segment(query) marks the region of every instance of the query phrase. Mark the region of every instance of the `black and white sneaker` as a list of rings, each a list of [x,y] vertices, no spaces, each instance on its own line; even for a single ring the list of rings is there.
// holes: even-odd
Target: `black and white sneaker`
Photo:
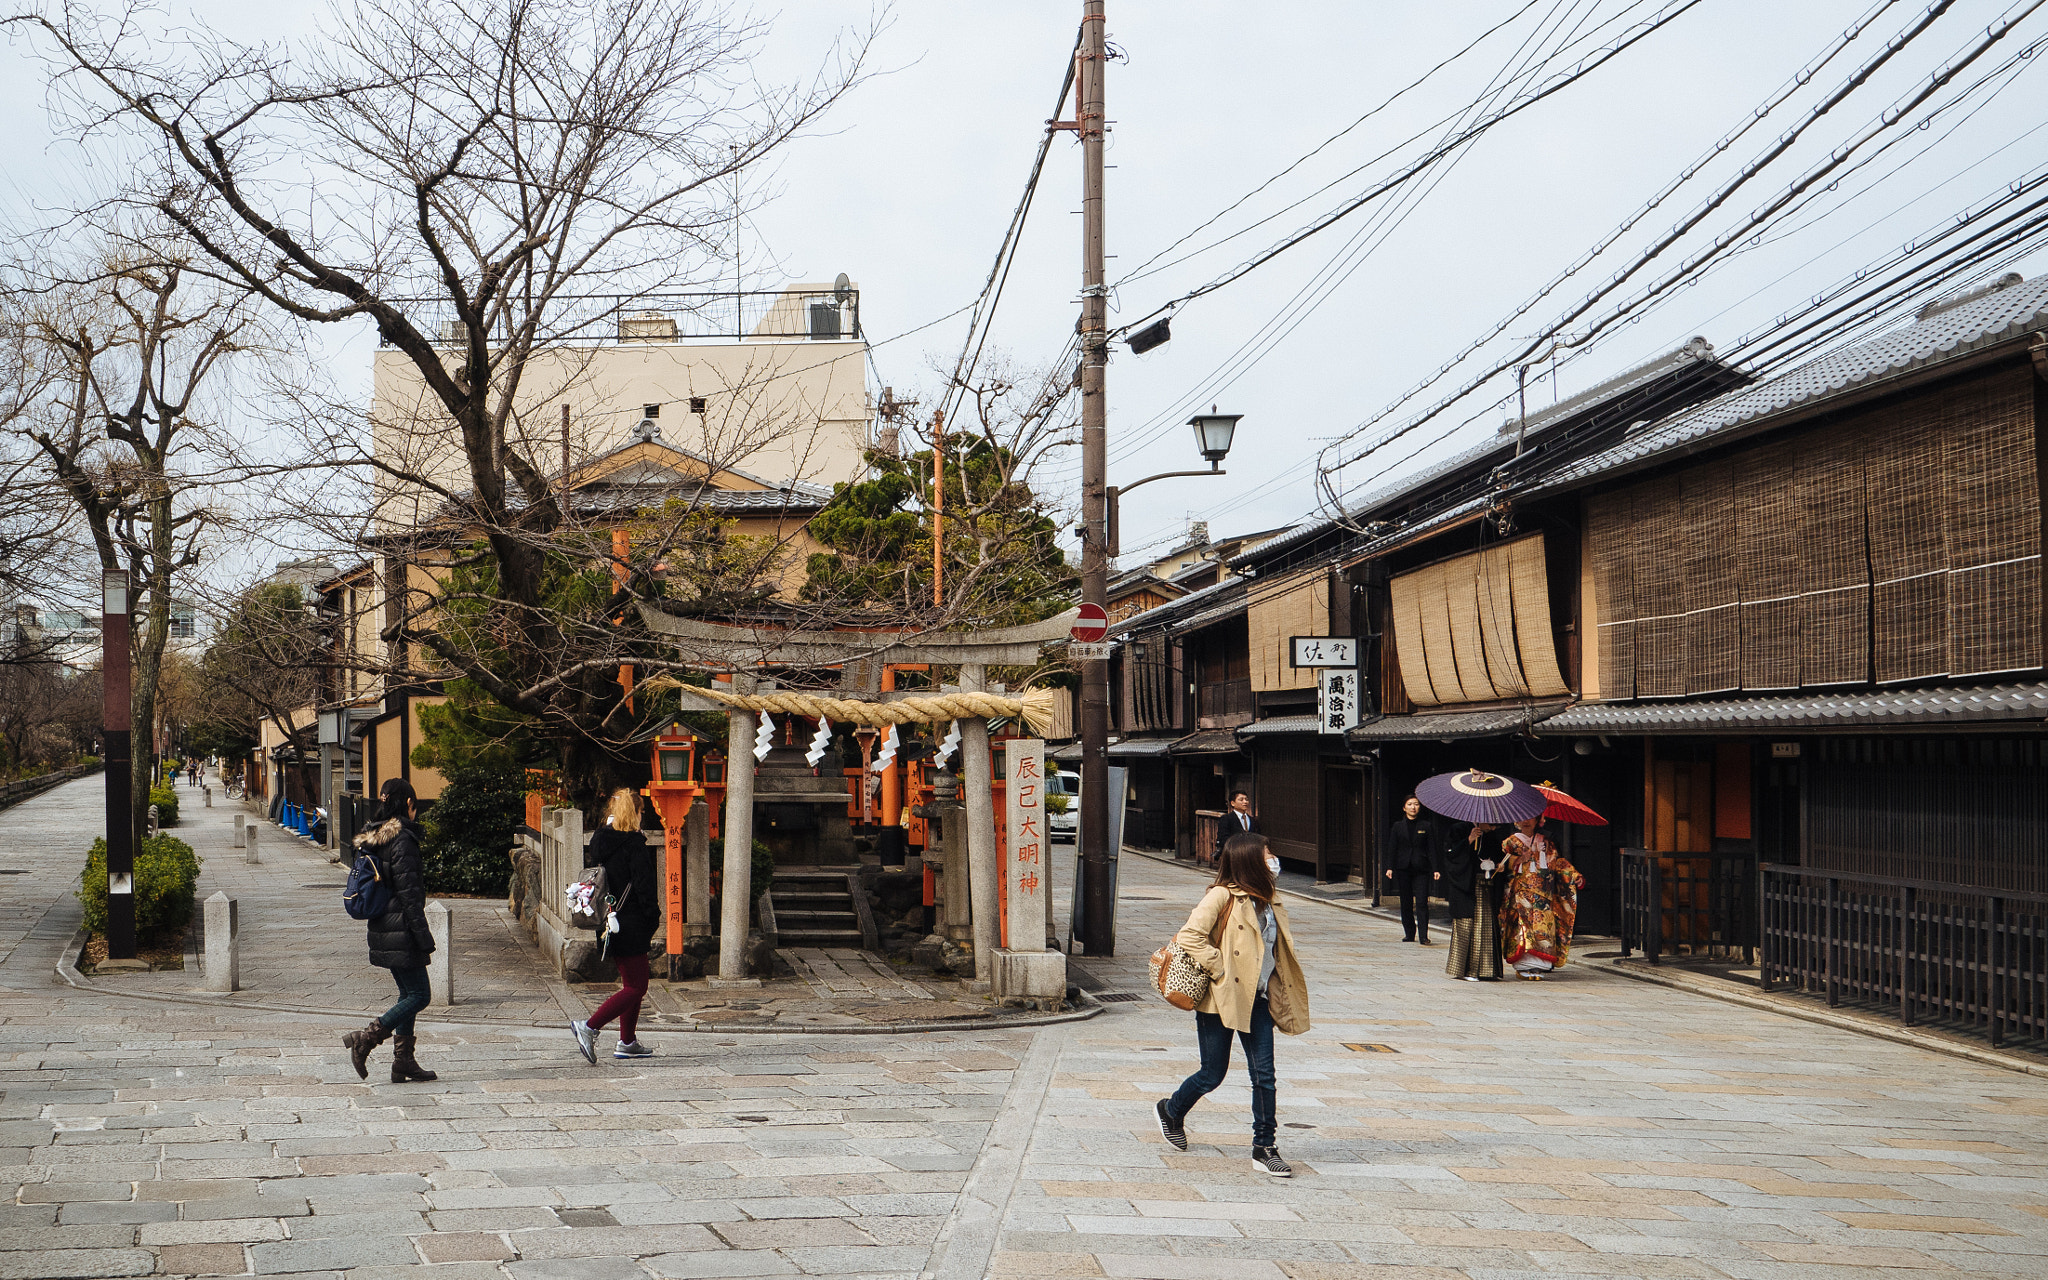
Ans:
[[[1255,1170],[1277,1177],[1283,1178],[1292,1177],[1293,1169],[1281,1156],[1275,1147],[1255,1147],[1253,1151],[1252,1166]]]
[[[1183,1124],[1170,1116],[1167,1099],[1160,1099],[1155,1104],[1155,1114],[1162,1138],[1179,1151],[1186,1151],[1188,1146]]]

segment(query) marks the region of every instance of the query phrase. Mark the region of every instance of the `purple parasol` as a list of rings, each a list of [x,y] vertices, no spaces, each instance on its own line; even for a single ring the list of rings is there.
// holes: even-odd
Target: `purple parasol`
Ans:
[[[1415,789],[1416,798],[1431,810],[1450,818],[1466,822],[1508,824],[1542,815],[1551,800],[1535,786],[1503,775],[1472,770],[1438,775],[1422,781]]]

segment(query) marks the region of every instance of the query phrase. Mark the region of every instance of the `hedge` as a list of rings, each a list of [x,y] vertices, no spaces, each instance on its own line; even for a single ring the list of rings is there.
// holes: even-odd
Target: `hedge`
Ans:
[[[166,828],[178,825],[179,819],[179,802],[175,789],[166,783],[152,786],[149,795],[149,802],[157,807],[159,828]]]
[[[201,863],[192,846],[172,836],[160,835],[141,840],[134,859],[135,926],[139,939],[149,940],[187,925],[192,913],[196,883]],[[108,917],[107,900],[106,842],[103,838],[94,842],[81,877],[81,888],[77,895],[83,905],[84,925],[89,933],[106,934]]]
[[[524,819],[525,771],[513,766],[484,762],[470,762],[447,767],[442,795],[423,816],[424,839],[422,845],[425,885],[428,892],[467,893],[499,897],[506,892],[511,866],[508,853],[514,842],[516,826]]]

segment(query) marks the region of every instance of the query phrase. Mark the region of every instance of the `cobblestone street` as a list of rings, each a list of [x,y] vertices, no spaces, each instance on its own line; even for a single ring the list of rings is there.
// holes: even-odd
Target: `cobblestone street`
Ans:
[[[1281,1183],[1250,1170],[1248,1092],[1241,1069],[1190,1117],[1190,1151],[1179,1154],[1158,1139],[1150,1106],[1196,1064],[1190,1020],[1154,999],[1110,1002],[1092,1021],[1008,1030],[812,1035],[646,1030],[660,1057],[590,1067],[557,1027],[421,1017],[421,1057],[438,1081],[408,1086],[358,1082],[337,1038],[356,1019],[123,988],[75,989],[57,979],[56,958],[75,925],[73,832],[49,816],[57,795],[0,814],[0,1277],[301,1274],[354,1280],[611,1280],[756,1275],[1173,1278],[1650,1276],[1829,1279],[1883,1275],[2033,1278],[2048,1271],[2048,1080],[1616,977],[1584,957],[1544,984],[1469,984],[1446,981],[1442,948],[1403,946],[1397,924],[1307,900],[1291,906],[1316,1028],[1301,1038],[1280,1037],[1281,1148],[1297,1168]],[[262,931],[289,906],[242,889],[245,925],[264,956],[243,965],[264,1005],[346,1008],[387,990],[340,912]],[[1088,966],[1106,991],[1142,991],[1144,956],[1180,922],[1203,881],[1189,870],[1127,857],[1121,869],[1123,955]],[[510,1003],[545,1009],[559,997],[528,967],[474,976],[504,985]],[[292,965],[285,936],[322,939],[285,985],[264,988],[252,965]],[[855,962],[808,956],[805,981],[821,990],[849,981]],[[340,878],[303,845],[304,884]],[[274,827],[264,830],[268,858],[288,851]]]

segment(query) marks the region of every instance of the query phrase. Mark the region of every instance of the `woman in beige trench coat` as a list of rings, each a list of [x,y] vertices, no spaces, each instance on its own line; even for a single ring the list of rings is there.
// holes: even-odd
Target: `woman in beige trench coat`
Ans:
[[[1228,1071],[1231,1034],[1236,1032],[1244,1048],[1253,1091],[1253,1169],[1284,1178],[1293,1171],[1277,1151],[1277,1096],[1273,1046],[1274,1029],[1295,1036],[1311,1029],[1306,982],[1296,959],[1284,907],[1273,900],[1276,864],[1262,835],[1243,832],[1224,841],[1215,882],[1175,938],[1177,945],[1211,979],[1208,992],[1195,1008],[1201,1068],[1181,1083],[1175,1094],[1154,1104],[1161,1135],[1179,1151],[1188,1148],[1183,1123],[1192,1106],[1222,1083]]]

